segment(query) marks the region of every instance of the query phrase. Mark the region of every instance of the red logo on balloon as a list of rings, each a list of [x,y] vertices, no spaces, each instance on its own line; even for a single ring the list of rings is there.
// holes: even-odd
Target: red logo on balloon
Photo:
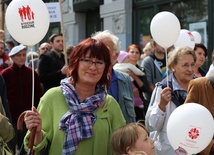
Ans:
[[[34,18],[35,14],[34,13],[31,9],[29,5],[25,6],[20,7],[22,8],[18,8],[18,12],[21,20],[21,27],[22,29],[35,28]]]
[[[188,132],[190,138],[193,139],[197,139],[198,138],[200,134],[199,135],[199,130],[197,128],[193,128],[189,130],[191,131]]]
[[[194,37],[191,32],[188,32],[189,37],[190,35],[190,40],[193,41],[195,41]]]
[[[27,7],[23,6],[20,8],[18,8],[18,12],[20,16],[22,22],[28,20],[28,21],[33,20],[34,20],[34,13],[29,6],[30,5],[25,6]]]

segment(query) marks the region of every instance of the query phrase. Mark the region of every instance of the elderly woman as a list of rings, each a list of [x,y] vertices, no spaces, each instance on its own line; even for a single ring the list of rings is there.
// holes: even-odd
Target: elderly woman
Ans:
[[[101,42],[94,39],[89,38],[79,43],[73,50],[70,56],[69,66],[70,70],[70,78],[61,81],[61,86],[53,88],[46,92],[41,99],[37,111],[34,107],[32,111],[26,112],[24,121],[28,130],[32,131],[32,128],[36,127],[36,134],[34,142],[34,149],[36,153],[38,153],[49,144],[49,149],[48,154],[53,155],[53,154],[74,155],[92,154],[95,155],[112,155],[112,151],[110,148],[109,143],[112,132],[117,128],[125,124],[125,120],[118,104],[113,97],[107,95],[107,90],[109,86],[110,78],[109,68],[111,64],[110,56],[108,48]],[[29,131],[25,138],[25,149],[27,145],[29,141]]]
[[[167,137],[166,128],[168,120],[171,114],[176,108],[184,103],[187,93],[188,86],[189,82],[193,79],[196,62],[196,58],[195,53],[191,48],[187,47],[178,47],[169,53],[168,64],[169,69],[173,72],[169,76],[164,79],[159,83],[157,83],[155,89],[152,94],[152,96],[148,110],[146,114],[146,126],[152,137],[153,137],[157,144],[159,143],[162,147],[159,146],[159,150],[156,151],[158,155],[164,155],[168,154],[171,155],[176,155],[175,151],[170,144]]]
[[[206,71],[201,68],[202,65],[204,64],[206,56],[207,56],[207,48],[202,44],[195,44],[195,46],[194,50],[197,58],[196,65],[194,72],[194,75],[197,77],[202,77],[206,75]]]

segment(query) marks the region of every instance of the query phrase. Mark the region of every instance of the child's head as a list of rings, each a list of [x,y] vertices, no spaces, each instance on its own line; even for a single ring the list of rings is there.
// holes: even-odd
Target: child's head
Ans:
[[[117,59],[118,62],[121,63],[129,63],[129,56],[128,52],[124,51],[120,51],[119,55]]]
[[[113,151],[115,155],[125,155],[123,154],[130,155],[138,154],[145,155],[155,155],[154,141],[149,137],[148,136],[146,128],[141,124],[139,123],[130,123],[128,124],[123,126],[117,129],[112,135],[111,140],[111,144]]]

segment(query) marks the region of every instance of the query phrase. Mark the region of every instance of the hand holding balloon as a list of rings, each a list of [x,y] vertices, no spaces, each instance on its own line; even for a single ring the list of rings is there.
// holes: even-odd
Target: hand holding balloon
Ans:
[[[160,94],[160,99],[159,104],[158,104],[160,109],[163,111],[167,110],[166,109],[167,104],[168,104],[171,99],[171,88],[169,87],[165,87],[167,88],[164,88]]]
[[[5,18],[7,28],[11,36],[18,42],[31,48],[32,51],[32,46],[33,46],[38,43],[43,39],[47,32],[49,27],[49,13],[45,4],[42,0],[12,0],[7,8]],[[33,144],[37,144],[37,141],[40,141],[41,136],[41,132],[37,132],[36,134],[36,130],[41,130],[41,123],[35,122],[32,125],[32,122],[28,122],[27,115],[26,115],[25,119],[26,117],[25,123],[27,124],[27,128],[31,130],[31,134],[29,140],[28,149],[28,153],[26,154],[32,154],[34,153],[33,148]],[[35,112],[35,108],[30,112],[23,112],[19,117],[19,119],[17,123],[17,129],[21,129],[22,127],[23,119],[23,115],[26,113],[31,113]],[[32,107],[34,104],[34,69],[32,69]],[[40,138],[38,138],[38,134],[39,136]]]

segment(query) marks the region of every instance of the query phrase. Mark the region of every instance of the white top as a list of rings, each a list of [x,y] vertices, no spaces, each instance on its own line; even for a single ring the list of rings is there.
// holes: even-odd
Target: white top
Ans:
[[[153,91],[151,99],[145,118],[145,124],[148,130],[149,133],[150,131],[150,137],[154,139],[155,141],[155,143],[159,143],[159,149],[156,148],[156,155],[178,155],[172,147],[167,137],[167,126],[168,120],[173,111],[178,107],[171,101],[167,104],[165,112],[160,109],[158,105],[160,99],[160,95],[162,91],[162,86],[159,84],[158,83]],[[182,90],[184,89],[180,87],[177,82],[173,77],[172,85],[173,90],[171,91]]]
[[[210,75],[214,74],[214,65],[212,64],[211,64],[207,73],[206,76],[207,77],[212,76]]]
[[[113,67],[113,69],[117,70],[115,71],[125,72],[125,73],[129,70],[131,70],[135,75],[139,76],[143,76],[146,74],[141,70],[139,69],[134,65],[130,63],[116,63]],[[132,80],[133,82],[133,79]]]

